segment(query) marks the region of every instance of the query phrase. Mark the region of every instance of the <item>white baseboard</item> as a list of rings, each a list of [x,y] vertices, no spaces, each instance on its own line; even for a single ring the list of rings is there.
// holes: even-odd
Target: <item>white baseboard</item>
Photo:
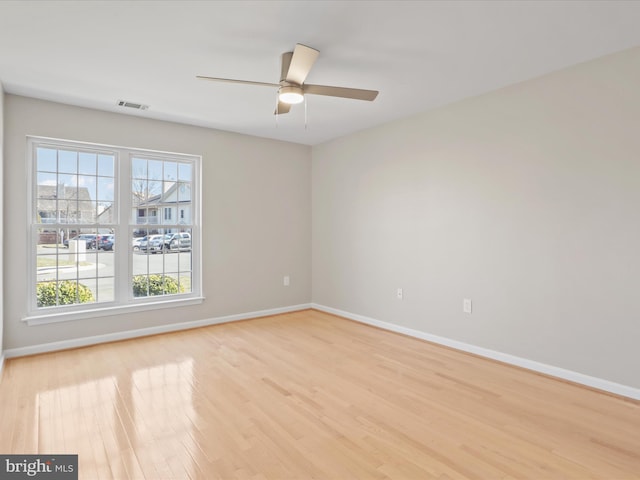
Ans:
[[[0,382],[2,379],[3,370],[4,366],[5,356],[4,354],[0,354]]]
[[[62,350],[140,337],[189,329],[273,315],[303,310],[311,308],[311,303],[290,306],[211,318],[194,321],[170,324],[93,336],[29,346],[9,349],[5,350],[3,358],[10,358]]]
[[[640,389],[628,386],[554,366],[473,345],[382,321],[318,304],[312,303],[311,308],[343,317],[363,323],[449,347],[534,371],[622,396],[640,400]]]

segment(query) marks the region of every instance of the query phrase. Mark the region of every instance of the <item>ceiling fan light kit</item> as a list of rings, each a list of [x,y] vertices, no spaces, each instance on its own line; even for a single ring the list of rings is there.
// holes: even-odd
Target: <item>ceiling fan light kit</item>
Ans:
[[[289,104],[298,104],[304,101],[303,88],[296,86],[283,86],[279,88],[279,93],[278,97],[281,102]]]
[[[377,97],[379,91],[320,85],[305,84],[304,82],[316,60],[319,54],[318,50],[298,43],[293,52],[284,52],[281,57],[281,77],[279,83],[271,83],[204,76],[197,76],[197,78],[223,82],[251,85],[278,87],[278,104],[275,110],[274,114],[278,115],[288,113],[292,105],[302,103],[306,94],[312,94],[361,100],[372,101]]]

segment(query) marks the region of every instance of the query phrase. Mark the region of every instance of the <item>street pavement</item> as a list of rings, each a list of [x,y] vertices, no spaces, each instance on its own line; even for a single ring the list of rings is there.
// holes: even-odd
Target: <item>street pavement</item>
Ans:
[[[113,251],[93,250],[88,250],[76,265],[53,267],[38,267],[37,282],[56,280],[56,272],[58,280],[69,280],[77,278],[94,292],[94,297],[100,302],[114,300],[114,263],[115,255]],[[191,270],[191,252],[173,252],[152,254],[137,251],[132,254],[132,267],[133,275],[144,274],[161,274],[165,272],[176,278],[178,271],[183,276]],[[55,247],[38,246],[38,255],[46,254],[48,258],[55,258]],[[67,249],[59,248],[60,261],[73,261],[73,254],[69,254]]]

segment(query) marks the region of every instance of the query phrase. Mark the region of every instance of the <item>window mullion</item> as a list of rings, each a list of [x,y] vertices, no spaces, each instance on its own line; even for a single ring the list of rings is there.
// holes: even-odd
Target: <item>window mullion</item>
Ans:
[[[132,250],[131,245],[129,223],[131,204],[130,181],[130,152],[124,151],[119,154],[117,178],[118,178],[118,216],[119,220],[118,235],[118,246],[116,249],[116,303],[123,304],[129,303],[131,296],[131,254]]]

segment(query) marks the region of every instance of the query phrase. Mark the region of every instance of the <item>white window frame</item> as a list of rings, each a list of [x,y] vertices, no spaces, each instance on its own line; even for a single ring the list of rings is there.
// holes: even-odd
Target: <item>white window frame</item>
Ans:
[[[28,136],[27,141],[27,168],[28,172],[27,201],[28,276],[26,315],[21,319],[29,325],[36,325],[83,319],[157,309],[199,304],[204,300],[202,296],[201,189],[202,156],[75,141],[44,137]],[[115,170],[116,187],[114,197],[114,203],[116,209],[114,227],[116,242],[122,246],[114,249],[114,302],[109,302],[48,307],[37,307],[36,288],[37,278],[36,259],[37,249],[35,236],[39,225],[35,221],[35,213],[37,189],[36,172],[36,149],[40,146],[85,150],[116,151]],[[134,297],[132,289],[133,267],[133,250],[130,246],[130,239],[134,229],[148,227],[162,228],[162,224],[139,225],[135,223],[131,199],[131,160],[134,156],[138,158],[143,157],[166,161],[179,161],[191,163],[193,171],[191,205],[193,214],[191,228],[192,281],[190,293],[160,296]]]

